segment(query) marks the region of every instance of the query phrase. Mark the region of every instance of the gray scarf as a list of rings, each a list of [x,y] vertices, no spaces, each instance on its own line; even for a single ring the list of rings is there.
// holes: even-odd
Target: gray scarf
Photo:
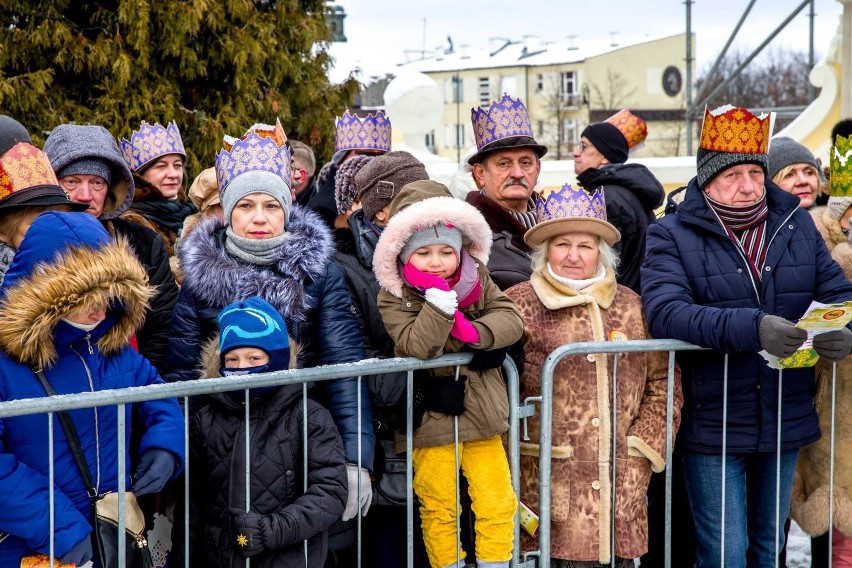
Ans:
[[[238,236],[233,231],[229,225],[226,230],[226,234],[225,247],[228,253],[242,260],[251,264],[265,266],[274,264],[280,257],[280,249],[289,237],[289,233],[285,232],[280,236],[263,239],[250,239]]]

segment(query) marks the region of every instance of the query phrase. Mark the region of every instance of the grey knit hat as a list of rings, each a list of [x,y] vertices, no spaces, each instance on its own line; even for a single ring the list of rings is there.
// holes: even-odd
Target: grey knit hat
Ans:
[[[783,168],[796,164],[807,164],[812,166],[819,172],[820,169],[813,154],[808,148],[789,137],[776,137],[771,140],[768,155],[768,169],[767,176],[771,181]]]
[[[450,246],[456,252],[457,259],[461,259],[460,254],[462,246],[463,238],[462,232],[458,229],[451,225],[446,225],[441,222],[433,226],[421,229],[412,233],[399,255],[399,259],[404,263],[408,262],[410,256],[418,249],[425,246],[436,244],[444,244]]]
[[[837,221],[839,221],[848,208],[852,205],[852,197],[842,196],[835,197],[833,196],[828,198],[827,205],[827,210],[831,218]]]
[[[73,175],[92,175],[102,177],[110,186],[112,176],[110,164],[103,159],[95,158],[84,158],[70,163],[60,170],[56,172],[57,178],[62,178]]]
[[[47,155],[55,172],[59,175],[68,166],[78,161],[97,159],[109,165],[111,171],[109,177],[110,185],[100,218],[107,219],[118,217],[129,208],[132,202],[135,189],[132,175],[115,139],[106,128],[96,125],[63,124],[54,128],[45,142],[44,151]]]
[[[24,126],[19,122],[13,118],[6,115],[0,114],[0,157],[4,154],[16,144],[20,142],[30,143],[31,139],[29,134]]]
[[[389,204],[405,185],[415,181],[428,180],[429,176],[424,165],[411,154],[404,151],[394,151],[376,157],[367,163],[354,177],[354,182],[356,189],[356,197],[360,202],[366,220],[372,220],[376,213]]]
[[[710,181],[723,171],[734,166],[751,163],[761,166],[766,175],[768,168],[768,158],[766,154],[756,153],[745,153],[716,151],[699,148],[697,151],[697,179],[699,187],[703,190]]]
[[[225,219],[229,222],[234,208],[241,199],[253,193],[261,193],[269,195],[277,200],[284,210],[285,216],[285,225],[289,221],[292,208],[292,201],[290,189],[284,179],[274,173],[263,170],[253,170],[234,177],[219,196],[224,211]]]

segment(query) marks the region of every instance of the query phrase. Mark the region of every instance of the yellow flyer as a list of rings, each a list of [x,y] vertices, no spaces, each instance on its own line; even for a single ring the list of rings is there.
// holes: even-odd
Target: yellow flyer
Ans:
[[[824,304],[817,302],[813,302],[802,317],[796,324],[797,328],[805,329],[808,333],[808,338],[798,350],[789,357],[778,360],[776,364],[778,368],[796,368],[809,367],[815,365],[819,357],[812,347],[813,336],[841,328],[852,322],[852,302],[833,304]]]

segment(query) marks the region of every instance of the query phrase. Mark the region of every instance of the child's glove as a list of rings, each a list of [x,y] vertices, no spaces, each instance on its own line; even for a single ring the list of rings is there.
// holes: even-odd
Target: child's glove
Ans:
[[[439,276],[422,272],[418,270],[410,263],[406,263],[403,268],[403,274],[408,283],[413,286],[425,290],[432,288],[445,291],[450,291],[449,283],[444,279]]]
[[[149,448],[142,456],[133,476],[133,491],[138,496],[161,491],[174,474],[177,460],[175,456],[169,451],[157,448]]]
[[[250,558],[257,555],[266,550],[265,541],[265,537],[269,534],[270,528],[269,520],[266,516],[253,512],[246,512],[240,509],[232,508],[230,511],[234,525],[234,537],[237,550],[243,558]]]
[[[472,323],[465,318],[462,312],[456,310],[453,315],[455,321],[449,334],[464,343],[471,344],[479,342],[479,335]]]

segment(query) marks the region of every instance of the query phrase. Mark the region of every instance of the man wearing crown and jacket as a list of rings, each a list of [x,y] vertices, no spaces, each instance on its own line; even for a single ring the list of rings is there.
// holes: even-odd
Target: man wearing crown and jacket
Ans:
[[[691,180],[679,208],[649,227],[646,258],[642,268],[642,299],[652,337],[685,340],[708,350],[679,352],[677,359],[682,373],[684,403],[677,443],[683,455],[684,475],[697,538],[696,567],[719,566],[722,557],[727,568],[773,567],[784,542],[783,522],[789,513],[791,488],[800,448],[821,438],[814,398],[816,387],[813,367],[785,368],[782,374],[774,362],[795,352],[807,338],[807,332],[794,325],[813,301],[830,303],[852,301],[852,285],[830,255],[808,212],[800,208],[798,199],[766,179],[772,117],[756,117],[746,109],[729,106],[706,112],[697,155],[697,176]],[[812,346],[820,358],[832,363],[844,359],[852,349],[852,331],[846,327],[814,336]],[[725,510],[722,519],[723,479]]]
[[[547,147],[535,142],[527,109],[522,101],[504,94],[501,100],[486,107],[472,108],[471,117],[478,152],[468,159],[474,180],[479,190],[469,192],[465,199],[483,214],[493,233],[491,255],[487,266],[495,283],[502,290],[528,280],[531,273],[531,250],[523,240],[525,232],[536,224],[536,209],[533,195],[541,169],[540,159],[547,151]]]
[[[636,292],[640,293],[640,269],[645,253],[647,226],[655,221],[654,209],[663,204],[664,188],[658,180],[644,165],[623,163],[643,146],[647,133],[647,123],[627,109],[623,109],[603,122],[590,125],[582,132],[580,144],[573,153],[575,174],[580,185],[590,191],[602,187],[606,198],[608,220],[621,232],[622,240],[614,246],[620,257],[617,282],[630,288]]]

